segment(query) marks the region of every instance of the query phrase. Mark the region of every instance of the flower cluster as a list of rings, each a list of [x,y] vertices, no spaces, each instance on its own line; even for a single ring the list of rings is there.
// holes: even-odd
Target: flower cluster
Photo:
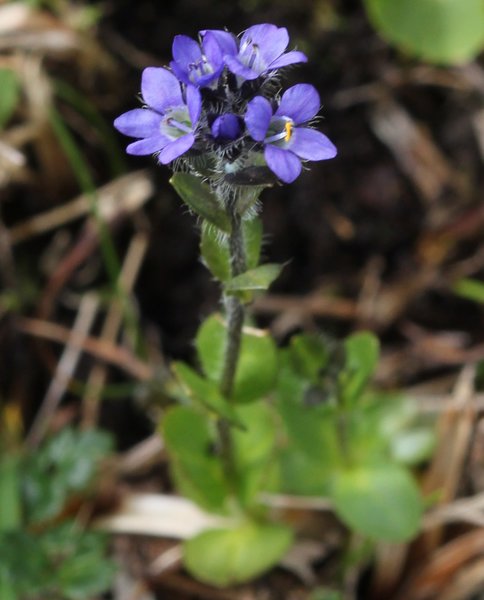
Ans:
[[[289,40],[287,30],[271,24],[259,24],[249,28],[238,37],[221,29],[200,31],[198,42],[184,35],[174,37],[170,68],[148,67],[142,73],[141,91],[144,107],[127,112],[116,119],[114,124],[119,131],[138,140],[128,145],[127,153],[137,155],[156,154],[162,164],[173,163],[173,168],[184,168],[213,180],[236,181],[239,186],[270,181],[274,174],[281,182],[290,183],[297,178],[302,168],[301,161],[316,161],[334,158],[337,149],[326,136],[312,127],[312,123],[320,108],[320,98],[315,88],[308,84],[295,85],[279,95],[279,71],[287,66],[308,61],[301,51],[287,51]]]

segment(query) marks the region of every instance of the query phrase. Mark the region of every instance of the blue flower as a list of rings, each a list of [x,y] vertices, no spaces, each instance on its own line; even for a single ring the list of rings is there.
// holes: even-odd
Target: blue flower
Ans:
[[[229,70],[236,75],[247,80],[252,80],[268,72],[294,63],[307,62],[307,58],[302,52],[296,51],[285,52],[289,41],[289,36],[286,28],[280,28],[271,24],[260,24],[248,28],[241,37],[238,54],[226,53],[223,58]]]
[[[225,113],[214,120],[211,127],[211,131],[214,138],[218,140],[229,141],[237,139],[241,132],[241,125],[239,117],[232,113]]]
[[[175,35],[172,47],[172,51],[174,60],[170,63],[170,67],[176,76],[184,83],[202,87],[214,85],[224,68],[224,55],[231,52],[235,54],[237,49],[233,36],[227,32],[215,30],[206,30],[201,33],[202,40],[201,45],[186,35]]]
[[[143,70],[141,88],[145,108],[131,110],[117,118],[114,122],[115,127],[124,134],[139,139],[127,146],[126,152],[133,155],[146,155],[158,153],[158,160],[163,164],[168,164],[189,150],[195,142],[195,130],[200,117],[202,105],[200,91],[192,85],[187,85],[183,95],[179,80],[176,76],[165,68],[149,67]]]
[[[283,95],[274,114],[271,104],[265,97],[257,96],[248,103],[244,122],[251,137],[264,145],[264,157],[268,166],[282,182],[290,183],[298,177],[301,171],[301,160],[309,160],[316,161],[330,159],[337,155],[337,150],[330,140],[322,133],[311,128],[303,126],[316,115],[320,107],[320,98],[315,88],[308,84],[299,84],[289,88]]]

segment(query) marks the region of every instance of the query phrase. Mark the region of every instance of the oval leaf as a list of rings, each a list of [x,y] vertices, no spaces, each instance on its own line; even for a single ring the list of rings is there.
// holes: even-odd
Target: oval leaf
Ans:
[[[277,369],[277,348],[268,333],[262,330],[244,328],[242,338],[239,361],[237,366],[232,397],[237,402],[243,403],[252,401],[262,397],[272,390],[275,384]],[[210,316],[202,325],[198,332],[196,339],[196,345],[200,361],[203,369],[208,378],[219,383],[222,374],[226,339],[226,326],[219,316]]]
[[[180,492],[208,510],[219,512],[224,511],[226,501],[229,496],[229,490],[226,484],[221,463],[214,451],[215,439],[208,420],[200,413],[189,407],[175,406],[168,411],[162,423],[162,434],[171,458],[171,473],[174,478],[176,486]]]
[[[220,587],[224,587],[248,581],[263,573],[276,564],[282,558],[289,548],[293,538],[292,531],[285,526],[273,524],[260,524],[249,522],[232,529],[215,529],[203,532],[184,543],[184,561],[189,572],[199,580]]]
[[[209,225],[203,227],[201,237],[200,246],[202,258],[206,266],[217,279],[222,282],[229,280],[231,275],[230,256],[226,240],[222,239],[217,229]]]
[[[343,386],[343,393],[346,402],[353,403],[358,400],[359,395],[362,393],[377,365],[379,357],[379,341],[372,333],[363,331],[353,334],[346,339],[344,345],[346,354],[345,371],[342,378]]]
[[[175,173],[170,180],[170,182],[181,198],[189,207],[192,210],[201,217],[224,232],[229,233],[231,228],[229,219],[219,202],[217,198],[208,185],[202,182],[199,177],[188,173]]]
[[[235,411],[223,397],[220,392],[216,383],[201,376],[185,363],[178,362],[173,365],[173,369],[179,379],[187,388],[191,399],[203,406],[205,408],[212,411],[219,416],[225,418],[235,425],[240,426],[240,422]]]
[[[468,61],[478,54],[484,45],[484,2],[480,0],[366,0],[366,6],[370,17],[376,29],[386,38],[404,49],[429,61],[450,64]]]
[[[422,502],[418,488],[412,477],[405,469],[395,465],[379,465],[354,468],[340,471],[335,477],[332,492],[336,513],[349,527],[371,538],[394,542],[410,540],[418,532],[422,511]]]

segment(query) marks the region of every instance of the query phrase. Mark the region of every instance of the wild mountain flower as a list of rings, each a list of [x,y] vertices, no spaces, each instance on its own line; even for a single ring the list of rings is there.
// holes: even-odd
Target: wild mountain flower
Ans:
[[[131,110],[118,117],[114,122],[115,127],[123,134],[139,139],[127,146],[127,153],[135,155],[147,155],[157,153],[159,162],[163,164],[168,164],[191,148],[195,142],[195,135],[202,108],[202,100],[199,90],[192,85],[186,85],[183,92],[179,81],[175,75],[165,68],[149,67],[143,71],[141,87],[143,101],[147,104],[145,108]]]
[[[308,84],[298,84],[288,89],[283,95],[274,114],[270,100],[258,95],[249,102],[245,116],[245,124],[250,135],[254,140],[263,144],[264,150],[264,157],[268,166],[282,182],[290,183],[298,177],[302,169],[301,160],[307,160],[316,161],[329,159],[336,156],[337,150],[331,141],[322,133],[306,126],[309,121],[315,117],[320,107],[320,98],[315,88]]]
[[[175,75],[184,83],[202,87],[214,85],[224,68],[224,55],[228,52],[236,53],[236,45],[232,35],[226,32],[213,30],[203,32],[201,45],[190,37],[183,35],[175,36],[172,47],[173,59],[170,66]]]
[[[199,32],[199,42],[184,35],[177,35],[173,42],[173,58],[169,68],[149,67],[142,72],[141,92],[145,106],[127,112],[116,119],[114,125],[120,132],[137,139],[127,146],[127,153],[137,155],[156,154],[160,163],[167,164],[181,158],[173,166],[203,177],[224,197],[248,193],[247,187],[259,189],[278,180],[288,183],[294,181],[302,170],[301,161],[330,159],[336,155],[336,148],[326,136],[312,128],[310,123],[320,108],[319,96],[314,87],[307,84],[299,84],[287,90],[278,103],[270,96],[274,86],[268,85],[275,76],[279,86],[277,70],[288,65],[308,60],[302,52],[286,51],[289,41],[287,29],[266,23],[249,27],[239,38],[227,31],[206,29]]]
[[[236,75],[247,80],[252,80],[266,73],[294,63],[307,62],[307,58],[302,52],[296,51],[285,52],[289,42],[289,36],[286,28],[280,27],[270,24],[260,24],[248,28],[241,37],[238,53],[234,55],[230,53],[224,56],[225,63],[230,71]]]

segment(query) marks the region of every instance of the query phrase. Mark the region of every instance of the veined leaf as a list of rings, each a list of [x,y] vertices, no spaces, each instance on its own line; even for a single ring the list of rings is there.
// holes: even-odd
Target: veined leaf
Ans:
[[[188,173],[180,173],[173,174],[170,182],[184,202],[188,205],[191,210],[204,219],[224,232],[229,233],[231,228],[229,219],[216,197],[208,185],[202,182],[199,177]]]

